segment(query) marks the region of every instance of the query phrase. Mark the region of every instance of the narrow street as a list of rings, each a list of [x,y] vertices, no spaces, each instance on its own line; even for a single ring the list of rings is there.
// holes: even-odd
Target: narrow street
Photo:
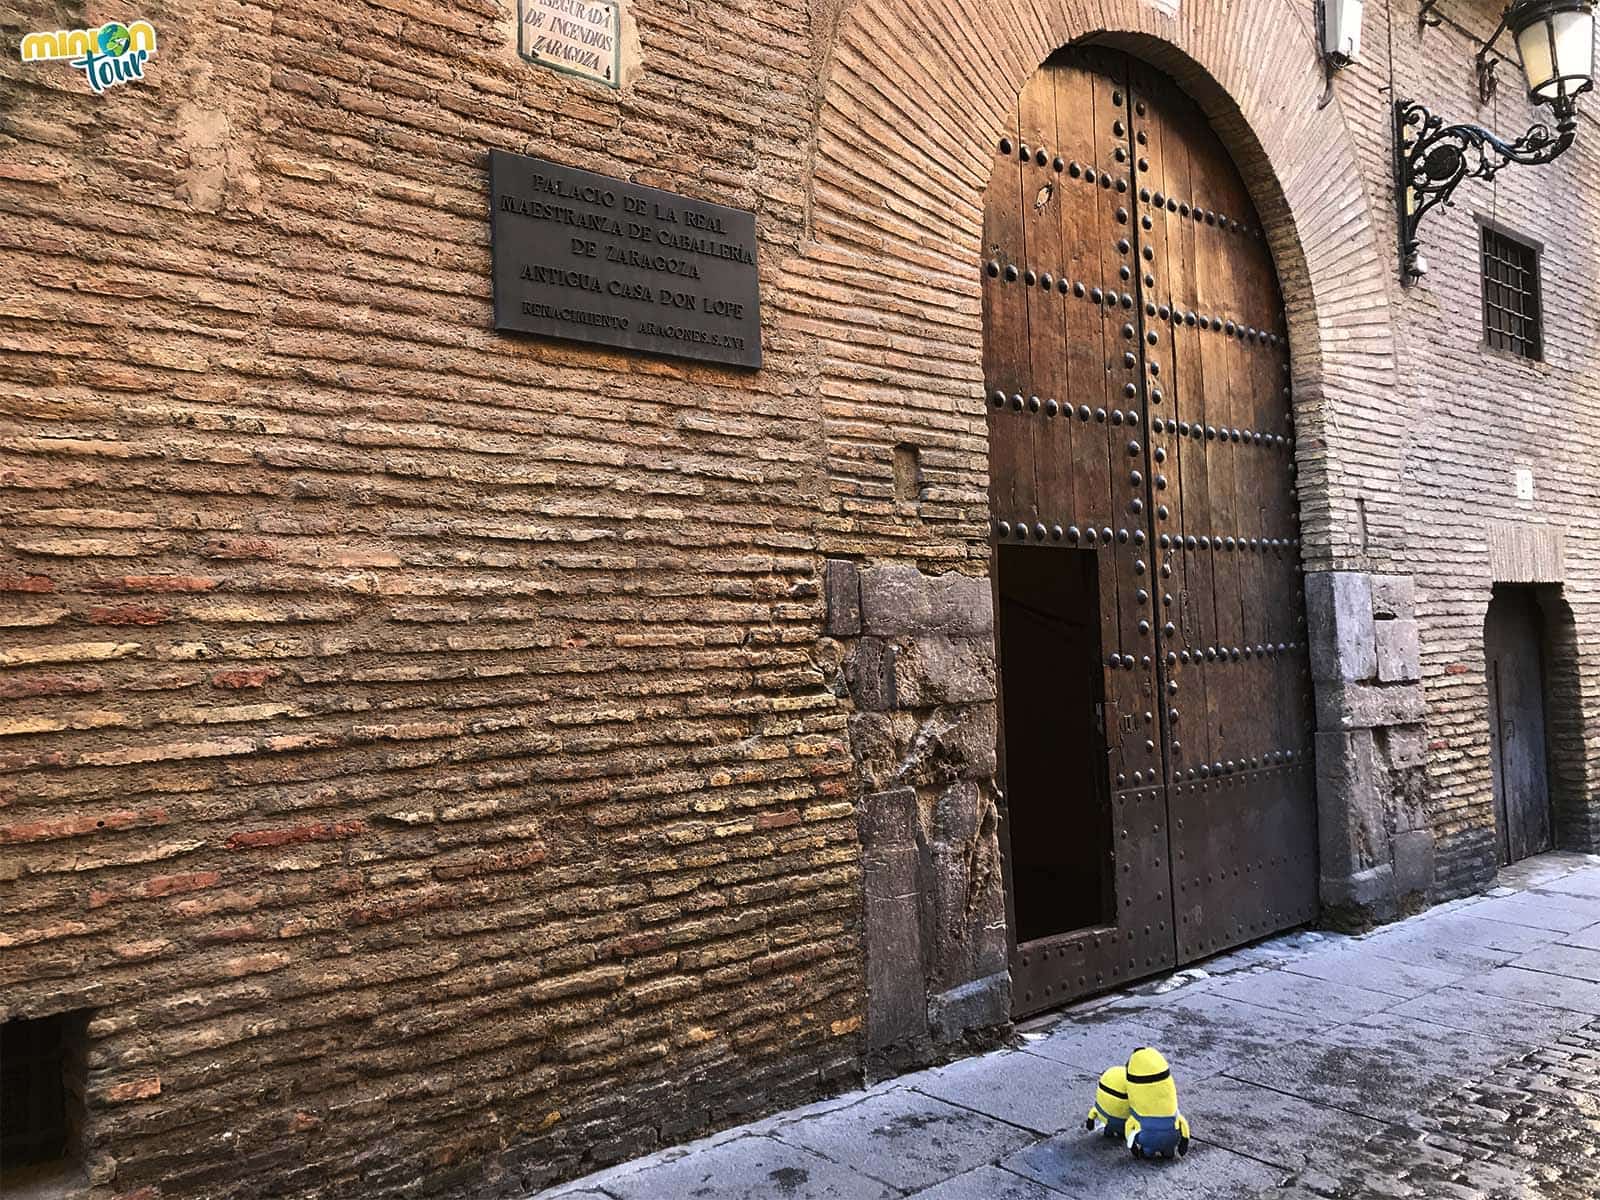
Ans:
[[[541,1194],[541,1200],[888,1200],[1060,1200],[1276,1197],[1591,1200],[1600,1192],[1600,858],[1551,853],[1503,871],[1497,888],[1356,938],[1304,932],[1250,947],[1148,986],[1090,1002],[1020,1027],[1013,1047],[902,1077],[616,1167]],[[1196,1142],[1181,1162],[1136,1162],[1117,1143],[1085,1135],[1082,1125],[1097,1073],[1143,1043],[1159,1047],[1171,1061]]]

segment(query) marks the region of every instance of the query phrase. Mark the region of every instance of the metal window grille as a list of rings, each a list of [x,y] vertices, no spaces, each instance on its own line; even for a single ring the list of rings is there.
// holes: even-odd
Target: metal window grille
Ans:
[[[65,1013],[37,1019],[9,1021],[0,1026],[0,1162],[9,1167],[63,1159],[68,1141],[68,1097],[65,1082],[65,1060],[67,1025]]]
[[[1531,359],[1542,359],[1542,327],[1537,248],[1486,227],[1482,231],[1482,279],[1485,337],[1487,346]]]

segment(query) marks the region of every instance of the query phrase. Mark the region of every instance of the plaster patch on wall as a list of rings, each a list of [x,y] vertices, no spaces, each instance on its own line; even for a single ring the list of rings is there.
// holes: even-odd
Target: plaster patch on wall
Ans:
[[[216,213],[230,206],[230,192],[233,207],[254,213],[262,211],[259,181],[237,139],[231,137],[231,123],[226,111],[192,100],[181,107],[178,116],[181,145],[187,157],[176,191],[176,196],[197,211]]]

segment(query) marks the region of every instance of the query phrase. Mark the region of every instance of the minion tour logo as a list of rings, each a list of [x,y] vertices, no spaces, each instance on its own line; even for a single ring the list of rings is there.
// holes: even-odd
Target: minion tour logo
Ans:
[[[144,78],[144,66],[157,49],[156,31],[148,21],[136,20],[127,24],[115,20],[93,29],[32,32],[24,35],[21,45],[21,61],[26,62],[67,60],[70,66],[83,70],[93,91],[98,95],[116,85]]]

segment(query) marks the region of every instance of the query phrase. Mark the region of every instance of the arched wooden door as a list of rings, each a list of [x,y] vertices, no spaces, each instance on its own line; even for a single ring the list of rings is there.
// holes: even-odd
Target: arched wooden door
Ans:
[[[1315,812],[1310,709],[1283,305],[1271,257],[1239,174],[1197,105],[1160,73],[1115,51],[1075,47],[1052,58],[1025,86],[1012,126],[998,142],[986,202],[983,283],[1007,878],[1015,1004],[1019,1016],[1304,922],[1316,914]]]

